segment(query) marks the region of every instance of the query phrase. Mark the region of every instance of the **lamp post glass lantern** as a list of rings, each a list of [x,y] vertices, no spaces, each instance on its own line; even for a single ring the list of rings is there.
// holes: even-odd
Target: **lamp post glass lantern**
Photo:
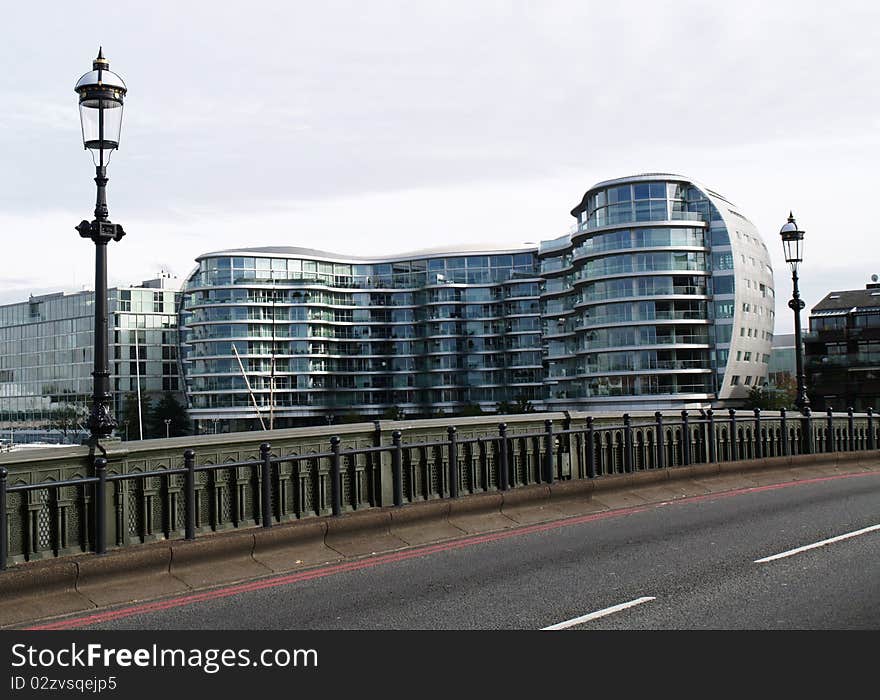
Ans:
[[[795,400],[795,406],[802,412],[809,407],[809,399],[807,395],[805,378],[800,312],[806,305],[800,297],[798,285],[798,266],[803,261],[804,231],[799,230],[791,211],[787,223],[780,229],[780,235],[783,244],[785,259],[792,271],[793,293],[792,299],[788,303],[794,314],[795,346],[796,371],[797,375],[797,396]]]
[[[79,99],[79,107],[84,149],[90,150],[95,165],[97,193],[93,222],[83,220],[76,228],[81,237],[91,239],[95,245],[95,302],[93,404],[88,423],[92,440],[96,441],[112,434],[117,425],[110,412],[111,399],[108,364],[107,245],[111,240],[119,241],[125,234],[121,225],[110,222],[106,198],[107,175],[106,170],[112,151],[119,148],[124,98],[128,91],[121,77],[109,70],[109,63],[99,48],[98,56],[93,62],[92,70],[82,75],[74,87]]]

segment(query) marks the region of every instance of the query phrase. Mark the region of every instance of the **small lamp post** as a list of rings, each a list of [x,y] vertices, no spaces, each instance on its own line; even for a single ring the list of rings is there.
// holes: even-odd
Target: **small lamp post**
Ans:
[[[796,370],[797,376],[797,396],[795,400],[795,405],[802,413],[809,405],[809,399],[807,395],[804,368],[800,314],[805,305],[799,294],[797,269],[803,258],[803,249],[804,231],[798,229],[797,225],[791,211],[787,223],[780,229],[780,235],[783,243],[785,259],[792,269],[793,295],[787,306],[794,311],[795,347]]]
[[[113,150],[118,149],[121,130],[124,97],[128,91],[122,79],[109,70],[109,63],[100,49],[92,69],[80,78],[75,87],[78,96],[84,148],[90,150],[96,169],[97,196],[93,222],[82,221],[76,228],[81,237],[91,239],[95,245],[95,316],[94,341],[93,403],[88,422],[92,442],[111,435],[117,424],[110,412],[111,399],[108,360],[107,259],[107,245],[112,240],[119,241],[125,234],[122,227],[109,221],[106,197],[106,168]]]
[[[170,438],[170,426],[171,422],[172,422],[170,418],[166,418],[165,417],[164,422],[166,429],[166,438]]]

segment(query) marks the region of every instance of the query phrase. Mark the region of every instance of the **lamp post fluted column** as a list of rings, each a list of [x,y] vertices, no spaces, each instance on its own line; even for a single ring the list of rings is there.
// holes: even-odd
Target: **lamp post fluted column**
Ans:
[[[801,412],[809,405],[809,399],[807,395],[803,351],[801,322],[800,313],[806,305],[800,297],[797,272],[795,268],[792,273],[793,289],[793,294],[788,303],[789,308],[793,310],[794,315],[795,347],[797,390],[795,405]]]
[[[124,233],[121,227],[109,222],[106,198],[106,187],[108,180],[106,173],[106,166],[100,165],[96,167],[97,198],[94,214],[95,218],[92,222],[83,221],[76,227],[82,237],[91,239],[95,245],[94,353],[93,386],[92,406],[88,424],[92,439],[104,438],[112,434],[117,425],[111,414],[110,405],[112,398],[110,390],[110,375],[108,361],[108,310],[107,269],[107,245],[112,240],[119,240]]]

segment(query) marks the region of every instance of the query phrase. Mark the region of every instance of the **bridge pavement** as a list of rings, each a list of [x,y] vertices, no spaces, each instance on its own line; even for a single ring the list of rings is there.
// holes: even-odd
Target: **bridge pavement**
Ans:
[[[61,615],[139,601],[338,562],[353,560],[384,552],[544,522],[727,491],[851,473],[880,471],[880,451],[837,453],[700,465],[519,488],[511,491],[470,495],[457,499],[410,504],[399,508],[379,508],[350,513],[334,518],[314,518],[264,529],[253,528],[217,533],[188,542],[181,540],[155,542],[110,552],[102,556],[86,554],[17,565],[1,575],[5,595],[0,602],[0,627],[16,626]]]

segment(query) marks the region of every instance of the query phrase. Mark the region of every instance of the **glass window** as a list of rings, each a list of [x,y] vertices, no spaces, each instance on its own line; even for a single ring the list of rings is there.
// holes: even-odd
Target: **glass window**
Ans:
[[[646,183],[634,185],[633,189],[634,195],[634,199],[638,200],[647,199],[650,197],[650,185]]]
[[[650,185],[650,197],[653,199],[666,199],[666,183],[662,182],[651,182]]]
[[[631,200],[631,189],[629,185],[625,185],[617,187],[608,190],[609,203],[628,202]]]
[[[650,201],[650,216],[651,220],[665,220],[668,218],[666,201]]]
[[[719,253],[712,253],[712,268],[715,270],[728,270],[733,269],[733,260],[732,253],[728,252],[721,252]]]
[[[730,241],[726,230],[712,226],[710,238],[713,246],[720,246],[729,245]]]
[[[729,294],[734,293],[734,277],[731,275],[725,275],[723,276],[717,276],[713,277],[714,292],[716,295]]]
[[[734,302],[715,302],[715,318],[732,318],[734,313]]]
[[[880,314],[874,313],[869,313],[867,314],[860,314],[852,317],[852,325],[858,328],[875,327],[880,326]],[[828,322],[833,320],[831,319],[826,319],[826,328],[835,327],[843,327],[843,323],[838,323],[833,326]],[[835,319],[835,321],[843,321],[842,317]]]

